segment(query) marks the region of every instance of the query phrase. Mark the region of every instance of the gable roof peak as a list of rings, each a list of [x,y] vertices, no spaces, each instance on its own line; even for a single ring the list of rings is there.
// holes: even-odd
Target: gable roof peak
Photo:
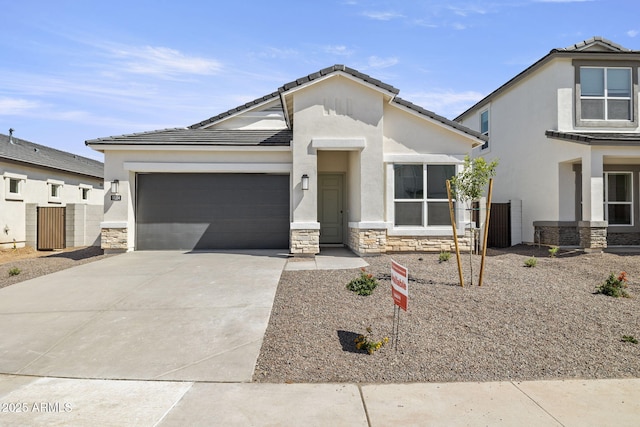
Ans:
[[[633,50],[624,47],[612,41],[607,39],[600,36],[595,36],[588,39],[565,48],[557,49],[555,50],[562,51],[601,51],[624,52],[629,52]]]

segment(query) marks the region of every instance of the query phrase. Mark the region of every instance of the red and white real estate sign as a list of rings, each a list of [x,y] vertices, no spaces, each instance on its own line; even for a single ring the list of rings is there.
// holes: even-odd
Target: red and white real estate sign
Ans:
[[[397,305],[405,311],[407,310],[408,294],[408,270],[404,267],[392,260],[391,278],[392,286],[392,295],[395,305]]]

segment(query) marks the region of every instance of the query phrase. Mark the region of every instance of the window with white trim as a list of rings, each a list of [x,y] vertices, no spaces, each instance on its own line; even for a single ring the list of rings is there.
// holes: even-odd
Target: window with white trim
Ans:
[[[631,121],[633,116],[632,89],[632,69],[627,67],[594,67],[582,66],[580,70],[580,88],[581,120],[614,120]]]
[[[489,135],[489,110],[485,110],[480,113],[480,133],[488,137]],[[489,144],[488,140],[487,142],[484,142],[481,148],[484,150],[484,149],[488,148]]]
[[[611,226],[626,226],[633,225],[633,176],[632,172],[604,172],[604,212],[605,218]]]
[[[455,165],[449,164],[394,164],[394,225],[400,227],[420,227],[451,225],[446,185],[446,181],[455,175]]]
[[[23,195],[24,187],[26,180],[26,176],[10,173],[4,172],[5,192],[5,200],[23,200]]]
[[[48,201],[51,203],[61,203],[62,192],[64,184],[64,181],[53,180],[49,179],[51,180],[47,180],[48,190]]]

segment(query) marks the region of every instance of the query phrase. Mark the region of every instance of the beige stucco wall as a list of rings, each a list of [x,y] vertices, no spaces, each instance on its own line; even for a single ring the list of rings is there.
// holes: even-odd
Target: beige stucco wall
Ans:
[[[24,165],[0,161],[0,247],[13,247],[14,238],[18,247],[24,246],[27,238],[26,204],[32,204],[36,206],[66,206],[72,204],[77,204],[91,206],[102,206],[104,193],[102,180],[54,170],[50,170]],[[87,237],[83,240],[87,245],[94,244],[99,233],[99,228],[94,227],[96,209],[89,209],[92,213],[86,232]],[[9,177],[20,177],[25,179],[21,182],[19,197],[9,194]],[[50,198],[50,186],[51,182],[62,185],[60,198]],[[89,188],[89,200],[81,200],[81,188]]]

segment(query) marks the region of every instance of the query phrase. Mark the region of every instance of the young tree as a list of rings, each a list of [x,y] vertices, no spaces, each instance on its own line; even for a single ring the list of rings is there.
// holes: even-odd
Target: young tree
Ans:
[[[498,160],[494,160],[489,163],[482,157],[472,159],[467,155],[464,160],[464,167],[463,171],[450,179],[451,189],[453,198],[465,204],[467,209],[471,209],[471,203],[482,198],[484,194],[485,189],[496,173],[495,170],[498,164]],[[483,250],[482,265],[484,268],[484,254],[485,256],[484,246],[487,242],[483,242]],[[471,284],[473,281],[473,272],[471,263]],[[470,264],[472,260],[471,251],[470,251]],[[488,227],[488,222],[485,226],[485,231]]]

